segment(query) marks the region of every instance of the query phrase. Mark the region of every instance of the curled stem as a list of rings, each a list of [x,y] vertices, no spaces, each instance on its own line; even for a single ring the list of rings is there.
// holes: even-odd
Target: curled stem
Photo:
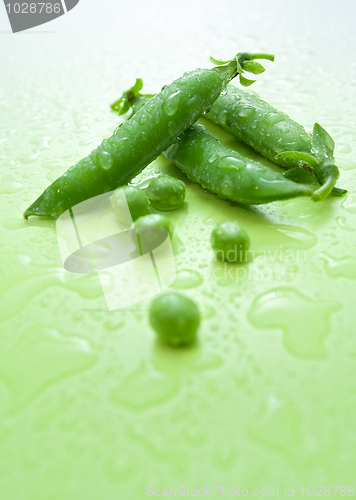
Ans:
[[[252,54],[247,52],[239,52],[233,59],[226,61],[219,60],[214,58],[210,55],[210,59],[212,63],[220,67],[229,68],[236,65],[235,70],[234,77],[239,73],[239,78],[240,84],[246,87],[254,83],[257,80],[250,80],[243,76],[243,73],[246,71],[253,74],[259,74],[265,71],[265,68],[259,63],[254,60],[259,59],[264,59],[274,61],[274,55],[265,53],[256,53]]]

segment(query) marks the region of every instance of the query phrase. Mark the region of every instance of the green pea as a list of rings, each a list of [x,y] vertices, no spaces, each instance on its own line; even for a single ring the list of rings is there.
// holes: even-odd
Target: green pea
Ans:
[[[246,252],[250,246],[250,241],[247,231],[236,221],[227,221],[217,225],[213,231],[211,237],[212,248],[214,249],[216,257],[223,261],[234,262],[241,262],[246,261]]]
[[[151,204],[155,209],[168,211],[176,209],[183,204],[185,197],[185,186],[184,182],[168,175],[161,175],[151,181],[147,188],[146,193]]]
[[[187,346],[192,344],[196,338],[196,333],[200,323],[200,315],[198,307],[193,300],[180,294],[173,292],[169,292],[159,296],[152,301],[149,313],[149,320],[151,325],[158,335],[160,339],[172,346]]]
[[[168,218],[160,214],[149,214],[138,218],[134,223],[141,248],[141,252],[144,254],[153,250],[160,246],[167,238],[167,236],[171,238],[173,235],[173,226]]]
[[[132,186],[125,186],[123,189],[125,196],[131,215],[132,221],[134,221],[140,217],[149,213],[149,202],[145,192],[142,190]],[[111,201],[113,209],[118,219],[126,224],[131,224],[131,219],[127,217],[127,215],[123,201],[123,197],[118,192],[122,190],[116,190],[111,197]]]

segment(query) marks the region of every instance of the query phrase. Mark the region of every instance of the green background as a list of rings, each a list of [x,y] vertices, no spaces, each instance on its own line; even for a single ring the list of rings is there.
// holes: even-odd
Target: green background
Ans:
[[[68,15],[35,29],[14,35],[10,32],[4,6],[0,6],[1,81],[0,100],[0,500],[109,500],[146,498],[146,488],[210,488],[214,485],[231,489],[279,489],[279,496],[294,486],[294,498],[302,498],[301,486],[346,486],[356,486],[355,330],[356,126],[355,4],[345,1],[237,2],[185,1],[174,4],[163,2],[89,2],[83,0]],[[113,132],[120,120],[108,106],[140,76],[148,92],[155,92],[187,70],[209,65],[209,55],[226,60],[240,50],[273,52],[277,59],[252,87],[261,97],[292,116],[310,131],[316,121],[328,130],[336,142],[335,157],[342,173],[338,185],[350,191],[344,198],[331,197],[317,204],[306,198],[253,207],[232,206],[192,184],[163,157],[151,164],[136,181],[142,186],[160,171],[177,175],[187,183],[186,205],[169,215],[177,230],[174,243],[178,276],[173,287],[197,301],[203,315],[197,346],[186,350],[173,350],[158,343],[147,321],[148,302],[109,313],[97,275],[76,275],[63,270],[53,220],[21,219],[22,212],[46,186]],[[249,265],[228,267],[225,277],[223,266],[213,262],[209,240],[214,223],[237,218],[249,232],[255,257]],[[210,126],[229,145],[253,158],[261,158],[229,136]]]

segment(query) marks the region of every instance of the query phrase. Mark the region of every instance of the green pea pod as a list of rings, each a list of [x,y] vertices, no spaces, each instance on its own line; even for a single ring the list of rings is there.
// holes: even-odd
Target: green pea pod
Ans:
[[[122,124],[109,139],[105,139],[102,143],[86,157],[70,168],[43,192],[41,196],[23,213],[26,219],[31,215],[57,217],[66,210],[85,200],[115,189],[119,186],[127,183],[169,146],[185,130],[210,108],[231,79],[237,75],[246,61],[254,60],[257,56],[242,51],[225,64],[209,69],[199,69],[187,73],[164,88],[148,102],[128,121]],[[258,58],[272,58],[267,54],[258,54]]]
[[[247,144],[269,160],[287,169],[304,167],[309,166],[316,182],[320,185],[311,196],[314,201],[318,201],[324,198],[332,191],[339,176],[339,169],[335,166],[333,155],[334,143],[331,137],[319,124],[315,124],[312,136],[308,134],[302,126],[294,121],[286,114],[277,110],[266,102],[260,99],[256,93],[247,91],[228,85],[227,92],[219,97],[209,111],[203,116],[208,119]],[[341,195],[345,190],[335,189],[334,194]]]
[[[292,198],[298,196],[310,196],[315,191],[309,186],[299,184],[287,179],[281,174],[259,163],[245,157],[227,147],[218,139],[212,136],[203,125],[194,124],[172,145],[163,153],[172,161],[192,180],[198,183],[204,188],[218,195],[219,197],[243,204],[261,204],[284,199]]]
[[[259,204],[268,203],[273,201],[301,196],[312,195],[316,187],[308,185],[311,179],[305,175],[305,186],[299,176],[296,183],[260,163],[247,158],[227,147],[219,140],[211,135],[202,125],[195,124],[179,137],[178,141],[172,144],[164,153],[171,160],[192,180],[198,183],[203,187],[223,198],[244,204]],[[114,109],[121,110],[123,102],[126,109],[131,108],[133,117],[152,96],[139,93],[142,88],[142,80],[138,79],[132,88],[123,93],[122,97],[111,106]],[[139,91],[137,86],[138,80],[140,84]],[[307,174],[306,170],[297,168]]]

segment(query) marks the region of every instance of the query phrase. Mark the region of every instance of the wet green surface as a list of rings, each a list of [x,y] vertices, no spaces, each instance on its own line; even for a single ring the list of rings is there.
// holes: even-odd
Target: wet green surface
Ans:
[[[302,2],[264,4],[255,1],[247,7],[228,3],[218,11],[200,2],[185,5],[177,12],[165,10],[157,1],[148,12],[144,7],[132,28],[112,22],[115,16],[129,16],[129,7],[109,4],[105,10],[79,4],[71,13],[47,26],[56,33],[5,35],[0,39],[2,64],[0,114],[0,500],[106,500],[146,498],[146,488],[212,488],[215,484],[229,489],[279,489],[279,496],[294,486],[294,498],[302,498],[301,486],[337,486],[355,487],[356,449],[355,365],[356,229],[356,149],[354,35],[346,5],[332,2],[327,10]],[[197,346],[178,351],[159,344],[147,321],[149,301],[109,313],[97,274],[75,275],[63,269],[53,220],[21,220],[22,211],[63,171],[89,152],[115,129],[120,121],[108,106],[141,75],[148,91],[155,91],[187,70],[208,64],[208,54],[225,59],[240,50],[275,52],[276,59],[253,87],[261,96],[311,130],[316,120],[335,138],[337,163],[341,168],[340,186],[350,190],[344,198],[331,197],[318,204],[304,197],[253,208],[231,205],[191,183],[163,157],[148,167],[136,181],[141,187],[160,172],[178,176],[186,182],[187,194],[183,207],[167,215],[177,228],[174,243],[177,277],[171,288],[195,299],[203,315]],[[226,265],[214,261],[209,238],[216,223],[235,218],[249,231],[253,258],[245,265]],[[256,160],[260,157],[222,132],[224,142]],[[177,29],[185,26],[186,37],[177,38]],[[197,19],[204,17],[197,36]],[[331,29],[341,36],[328,37]],[[322,16],[322,22],[314,23],[315,16]],[[205,123],[214,134],[219,130]]]

